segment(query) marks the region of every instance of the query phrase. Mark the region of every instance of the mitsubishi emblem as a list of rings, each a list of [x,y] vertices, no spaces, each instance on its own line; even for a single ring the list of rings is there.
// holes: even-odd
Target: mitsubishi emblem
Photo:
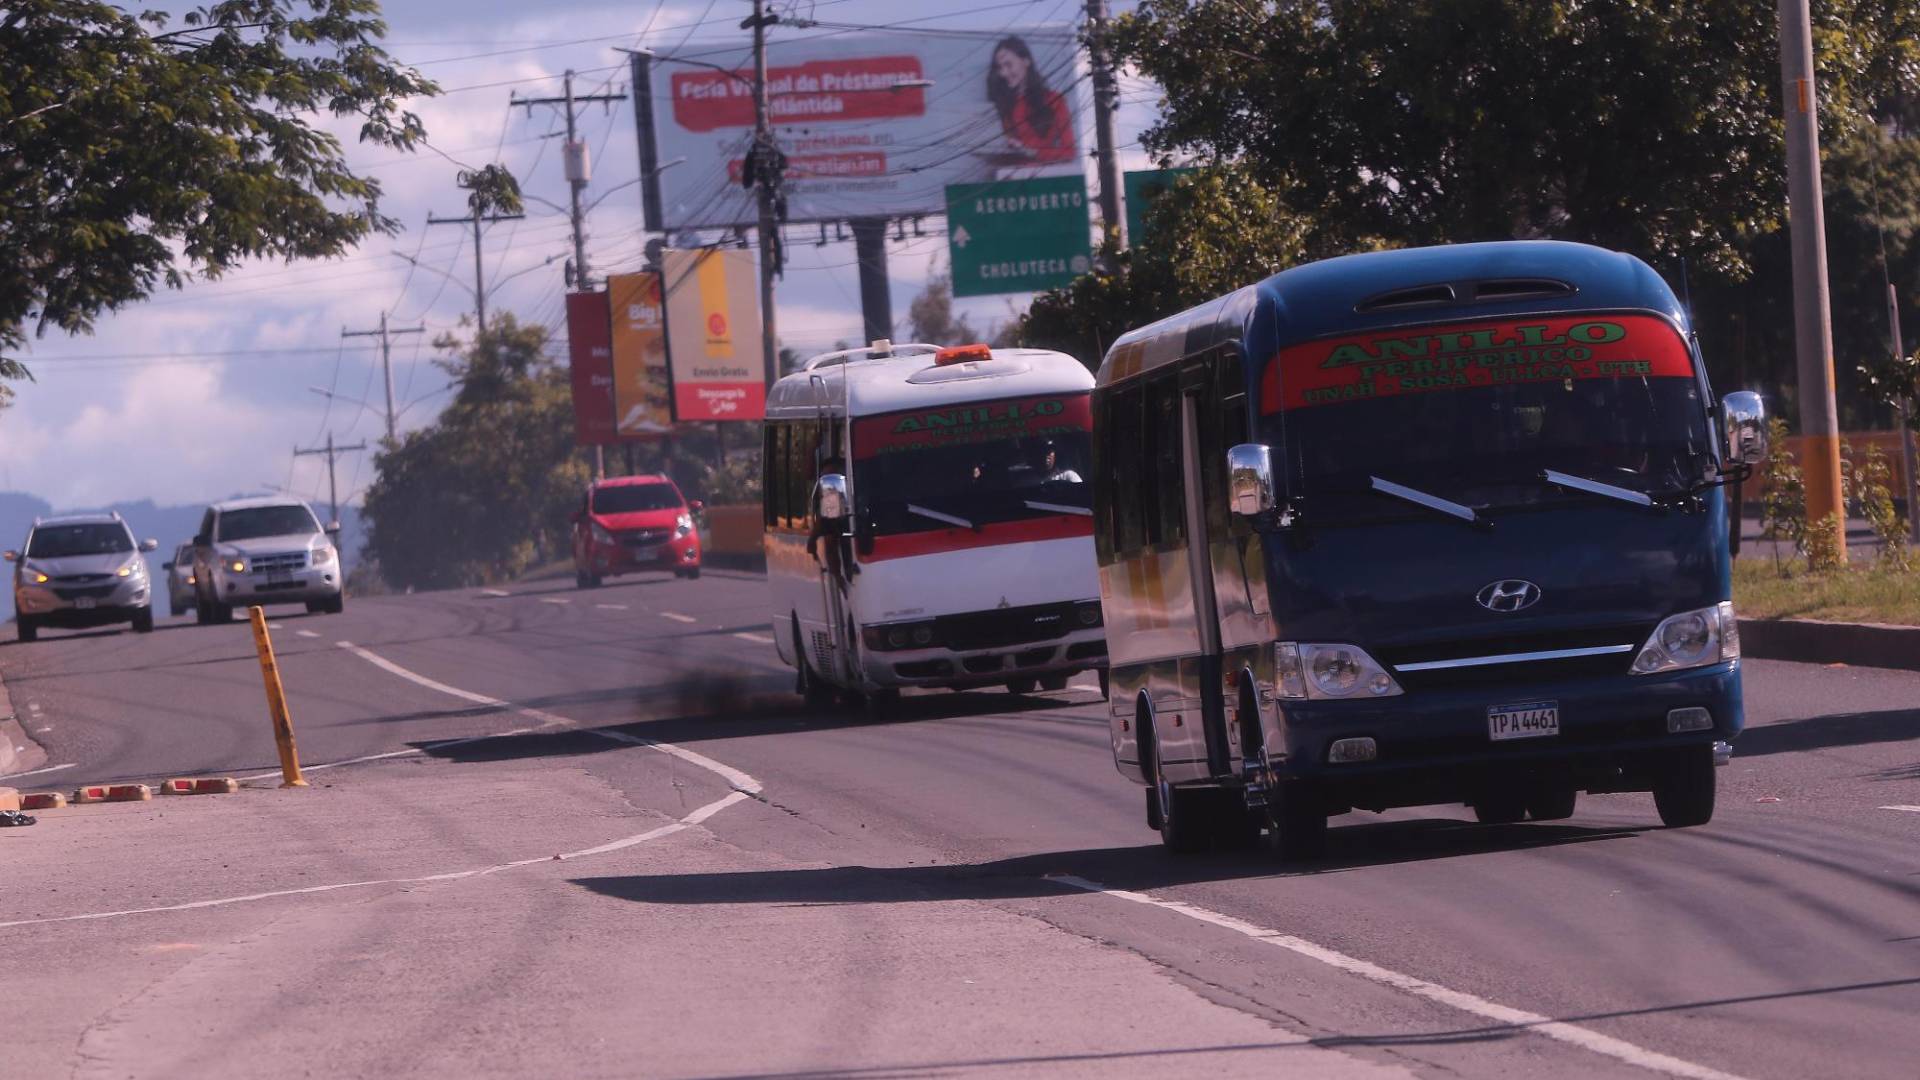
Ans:
[[[1541,590],[1535,583],[1520,579],[1506,579],[1490,583],[1479,590],[1474,599],[1483,607],[1496,613],[1514,613],[1529,607],[1541,599]]]

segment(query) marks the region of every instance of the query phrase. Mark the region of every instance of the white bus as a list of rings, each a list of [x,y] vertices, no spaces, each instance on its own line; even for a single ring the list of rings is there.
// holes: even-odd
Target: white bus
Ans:
[[[816,706],[835,696],[882,706],[906,687],[1005,687],[1016,694],[1064,688],[1072,674],[1105,668],[1106,647],[1091,533],[1089,371],[1071,356],[1042,350],[893,344],[883,340],[864,348],[818,356],[771,388],[765,428],[764,527],[773,627],[782,659],[797,668],[797,688]]]

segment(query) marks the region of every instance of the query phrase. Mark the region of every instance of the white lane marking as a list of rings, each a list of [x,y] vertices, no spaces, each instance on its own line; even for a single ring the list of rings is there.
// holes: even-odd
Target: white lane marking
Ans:
[[[267,626],[269,630],[275,630],[275,631],[283,629],[282,623],[268,623]]]
[[[698,622],[696,618],[675,612],[664,611],[660,613],[662,617],[684,623],[693,623]]]
[[[597,609],[608,610],[627,610],[628,606],[624,604],[606,603],[598,603],[594,605]]]
[[[1667,1055],[1579,1026],[1503,1005],[1373,964],[1314,943],[1211,910],[1142,893],[1110,888],[1100,883],[1070,875],[1050,875],[1046,879],[1084,890],[1164,910],[1244,935],[1255,940],[1313,959],[1345,972],[1502,1024],[1533,1032],[1643,1069],[1695,1080],[1739,1080],[1734,1075]]]
[[[38,775],[70,769],[76,767],[77,763],[66,763],[14,774],[0,775],[0,780],[8,780]]]
[[[28,707],[31,712],[38,712],[42,710],[42,703],[35,701],[33,702],[29,702]]]
[[[538,599],[540,603],[556,605],[565,605],[570,604],[570,600],[566,598],[548,597],[542,597]]]
[[[739,639],[762,644],[775,644],[775,639],[764,635],[748,632],[737,632],[732,635]]]
[[[507,707],[524,716],[542,720],[542,726],[556,724],[618,742],[653,749],[717,774],[733,789],[725,796],[703,805],[672,822],[594,846],[554,855],[543,855],[477,868],[419,876],[327,884],[144,908],[0,922],[0,929],[50,923],[85,921],[228,906],[271,899],[385,885],[423,884],[477,877],[541,863],[579,859],[612,853],[698,826],[721,811],[763,791],[759,781],[747,773],[675,744],[653,741],[619,732],[579,728],[574,721],[540,710],[526,708],[444,684],[410,671],[348,641],[337,644],[386,671],[409,681],[464,700]],[[475,742],[534,729],[514,731],[431,744],[436,747]],[[353,760],[359,761],[421,753],[424,747]],[[310,768],[316,769],[352,763],[344,761]]]
[[[1920,806],[1902,805],[1879,806],[1881,810],[1900,811],[1920,813]]]
[[[506,591],[497,589],[480,589],[479,595],[491,597],[506,597],[512,595]]]
[[[304,629],[297,629],[295,632],[297,636],[308,638],[318,638],[320,635],[313,631]]]
[[[573,860],[611,853],[674,834],[701,823],[727,807],[748,798],[747,794],[736,790],[691,812],[679,819],[644,832],[591,847],[553,855],[541,855],[488,866],[421,876],[336,883],[187,902],[178,904],[4,922],[0,922],[0,929],[54,923],[98,920],[135,915],[175,912],[227,906],[272,899],[386,885],[409,885],[450,881],[481,876],[541,863]]]

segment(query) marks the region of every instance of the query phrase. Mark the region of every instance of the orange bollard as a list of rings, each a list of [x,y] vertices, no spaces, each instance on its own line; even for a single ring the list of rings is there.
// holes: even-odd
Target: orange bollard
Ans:
[[[282,788],[308,786],[301,773],[291,720],[263,608],[256,605],[249,608],[249,618],[257,648],[283,774]]]

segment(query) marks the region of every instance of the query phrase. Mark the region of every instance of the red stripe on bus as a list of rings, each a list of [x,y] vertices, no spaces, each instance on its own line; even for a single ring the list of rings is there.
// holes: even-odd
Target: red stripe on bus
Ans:
[[[1010,544],[1092,536],[1092,519],[1088,516],[1063,514],[1008,522],[986,524],[978,531],[962,528],[952,528],[874,537],[872,552],[859,556],[859,561],[871,562]]]

